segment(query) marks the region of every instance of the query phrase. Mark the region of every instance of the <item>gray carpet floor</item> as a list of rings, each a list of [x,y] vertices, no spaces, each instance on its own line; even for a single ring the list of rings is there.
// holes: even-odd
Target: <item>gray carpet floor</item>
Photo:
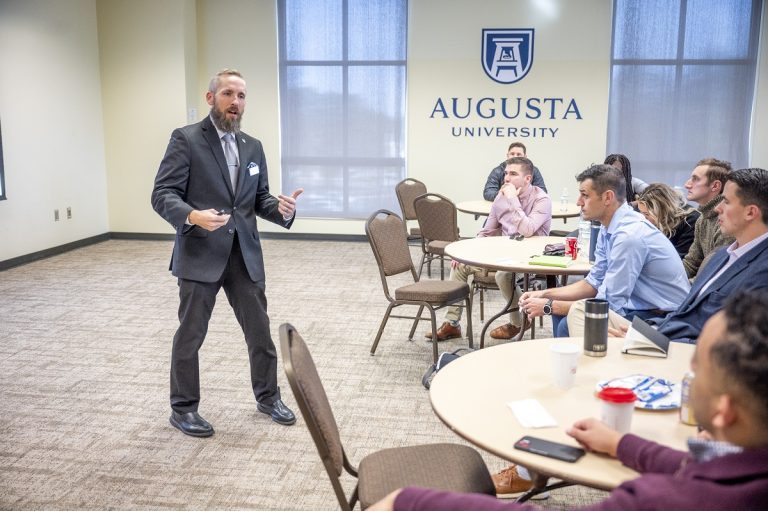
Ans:
[[[202,415],[214,425],[217,434],[207,440],[186,437],[169,425],[168,378],[171,340],[176,328],[177,285],[167,269],[172,242],[114,240],[86,247],[0,273],[0,510],[128,509],[331,510],[339,507],[302,417],[294,427],[279,426],[257,411],[249,383],[246,347],[236,321],[221,292],[201,354]],[[349,457],[354,464],[367,454],[382,448],[440,441],[462,442],[435,417],[419,378],[431,361],[431,345],[421,339],[429,323],[419,327],[418,341],[407,341],[408,321],[391,319],[374,358],[368,353],[386,305],[372,252],[366,243],[264,240],[271,331],[279,350],[278,325],[290,321],[307,341],[333,407]],[[578,486],[556,491],[545,505],[559,510],[595,502],[606,494]],[[286,403],[299,413],[280,364],[278,376]],[[496,471],[507,463],[483,452],[489,470]],[[496,291],[487,304],[488,311],[499,310],[503,301]],[[467,341],[445,342],[442,351],[464,346]],[[474,316],[478,341],[481,322],[476,308]],[[549,336],[550,327],[547,323],[537,336]],[[355,481],[347,477],[345,484],[350,491]],[[420,250],[413,246],[415,263]]]

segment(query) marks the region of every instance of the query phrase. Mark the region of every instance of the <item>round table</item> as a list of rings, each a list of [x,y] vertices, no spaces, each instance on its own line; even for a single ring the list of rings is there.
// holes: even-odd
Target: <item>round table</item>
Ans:
[[[573,464],[514,449],[514,443],[524,435],[528,435],[575,446],[579,444],[564,432],[577,420],[588,417],[600,417],[600,404],[594,393],[597,381],[634,374],[645,374],[679,382],[688,369],[695,345],[670,342],[668,359],[621,354],[622,339],[609,338],[607,356],[599,358],[580,355],[574,387],[563,391],[552,384],[549,349],[552,342],[566,342],[582,346],[583,338],[540,339],[500,345],[467,354],[449,364],[436,375],[431,385],[430,398],[434,412],[450,429],[479,448],[509,461],[523,465],[533,472],[596,488],[609,490],[630,479],[637,477],[637,472],[606,456],[589,453]],[[671,447],[685,450],[687,438],[696,434],[696,428],[679,423],[677,411],[651,411],[635,409],[630,432]],[[522,428],[506,402],[529,398],[537,399],[558,423],[556,428]]]
[[[532,236],[518,241],[505,236],[490,236],[465,239],[454,242],[446,246],[445,251],[446,255],[462,263],[483,268],[529,274],[574,275],[586,275],[591,270],[591,263],[577,258],[570,267],[565,268],[549,267],[529,264],[531,256],[541,255],[548,244],[561,244],[565,241],[563,237],[545,236]]]
[[[473,266],[498,271],[505,271],[523,274],[525,281],[525,287],[528,288],[528,278],[530,274],[563,276],[565,278],[570,275],[585,275],[589,273],[592,265],[587,261],[577,259],[571,266],[564,268],[535,265],[529,263],[531,256],[543,254],[546,245],[563,243],[564,238],[549,236],[536,236],[525,238],[521,240],[511,239],[506,236],[494,236],[466,239],[457,241],[446,246],[445,251],[446,255],[459,262]],[[512,307],[512,296],[501,311],[490,317],[485,323],[481,331],[480,340],[480,347],[484,347],[484,337],[487,330],[494,320],[505,314],[517,310],[516,306]],[[526,331],[522,329],[517,337],[512,340],[520,340]],[[532,328],[535,323],[531,322]]]
[[[473,200],[460,202],[456,204],[457,210],[466,213],[474,215],[476,219],[480,216],[489,216],[492,202],[484,200]],[[578,217],[582,209],[575,204],[568,204],[565,210],[561,209],[561,204],[552,204],[552,219],[563,219],[565,224],[568,218]]]

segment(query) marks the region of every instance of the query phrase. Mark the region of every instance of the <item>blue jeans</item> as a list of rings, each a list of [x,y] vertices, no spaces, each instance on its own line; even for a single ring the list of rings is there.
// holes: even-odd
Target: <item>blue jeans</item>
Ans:
[[[551,315],[553,326],[552,330],[554,337],[568,337],[569,335],[568,326],[566,316],[553,314]]]

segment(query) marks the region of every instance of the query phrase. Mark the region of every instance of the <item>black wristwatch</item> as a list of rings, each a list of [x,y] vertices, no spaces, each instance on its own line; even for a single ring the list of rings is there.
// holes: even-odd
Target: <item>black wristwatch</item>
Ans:
[[[553,300],[549,299],[545,305],[543,307],[543,314],[546,315],[551,315],[552,313],[552,308]]]

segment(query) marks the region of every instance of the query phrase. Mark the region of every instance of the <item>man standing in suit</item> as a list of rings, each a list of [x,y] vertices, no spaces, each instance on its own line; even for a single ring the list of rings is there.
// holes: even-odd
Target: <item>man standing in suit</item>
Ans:
[[[152,200],[153,209],[174,227],[176,235],[170,269],[178,280],[180,301],[179,314],[180,325],[173,339],[170,381],[171,424],[187,435],[205,438],[214,434],[213,427],[197,413],[200,396],[198,352],[204,340],[218,291],[223,287],[228,300],[243,331],[248,349],[252,386],[258,409],[281,425],[295,424],[295,414],[282,402],[277,384],[277,356],[269,330],[263,261],[256,216],[289,228],[294,220],[296,199],[303,190],[298,188],[291,196],[274,197],[269,192],[266,160],[260,141],[239,131],[246,100],[246,84],[239,71],[226,69],[213,76],[205,99],[211,107],[210,115],[201,122],[174,130],[156,177]]]

